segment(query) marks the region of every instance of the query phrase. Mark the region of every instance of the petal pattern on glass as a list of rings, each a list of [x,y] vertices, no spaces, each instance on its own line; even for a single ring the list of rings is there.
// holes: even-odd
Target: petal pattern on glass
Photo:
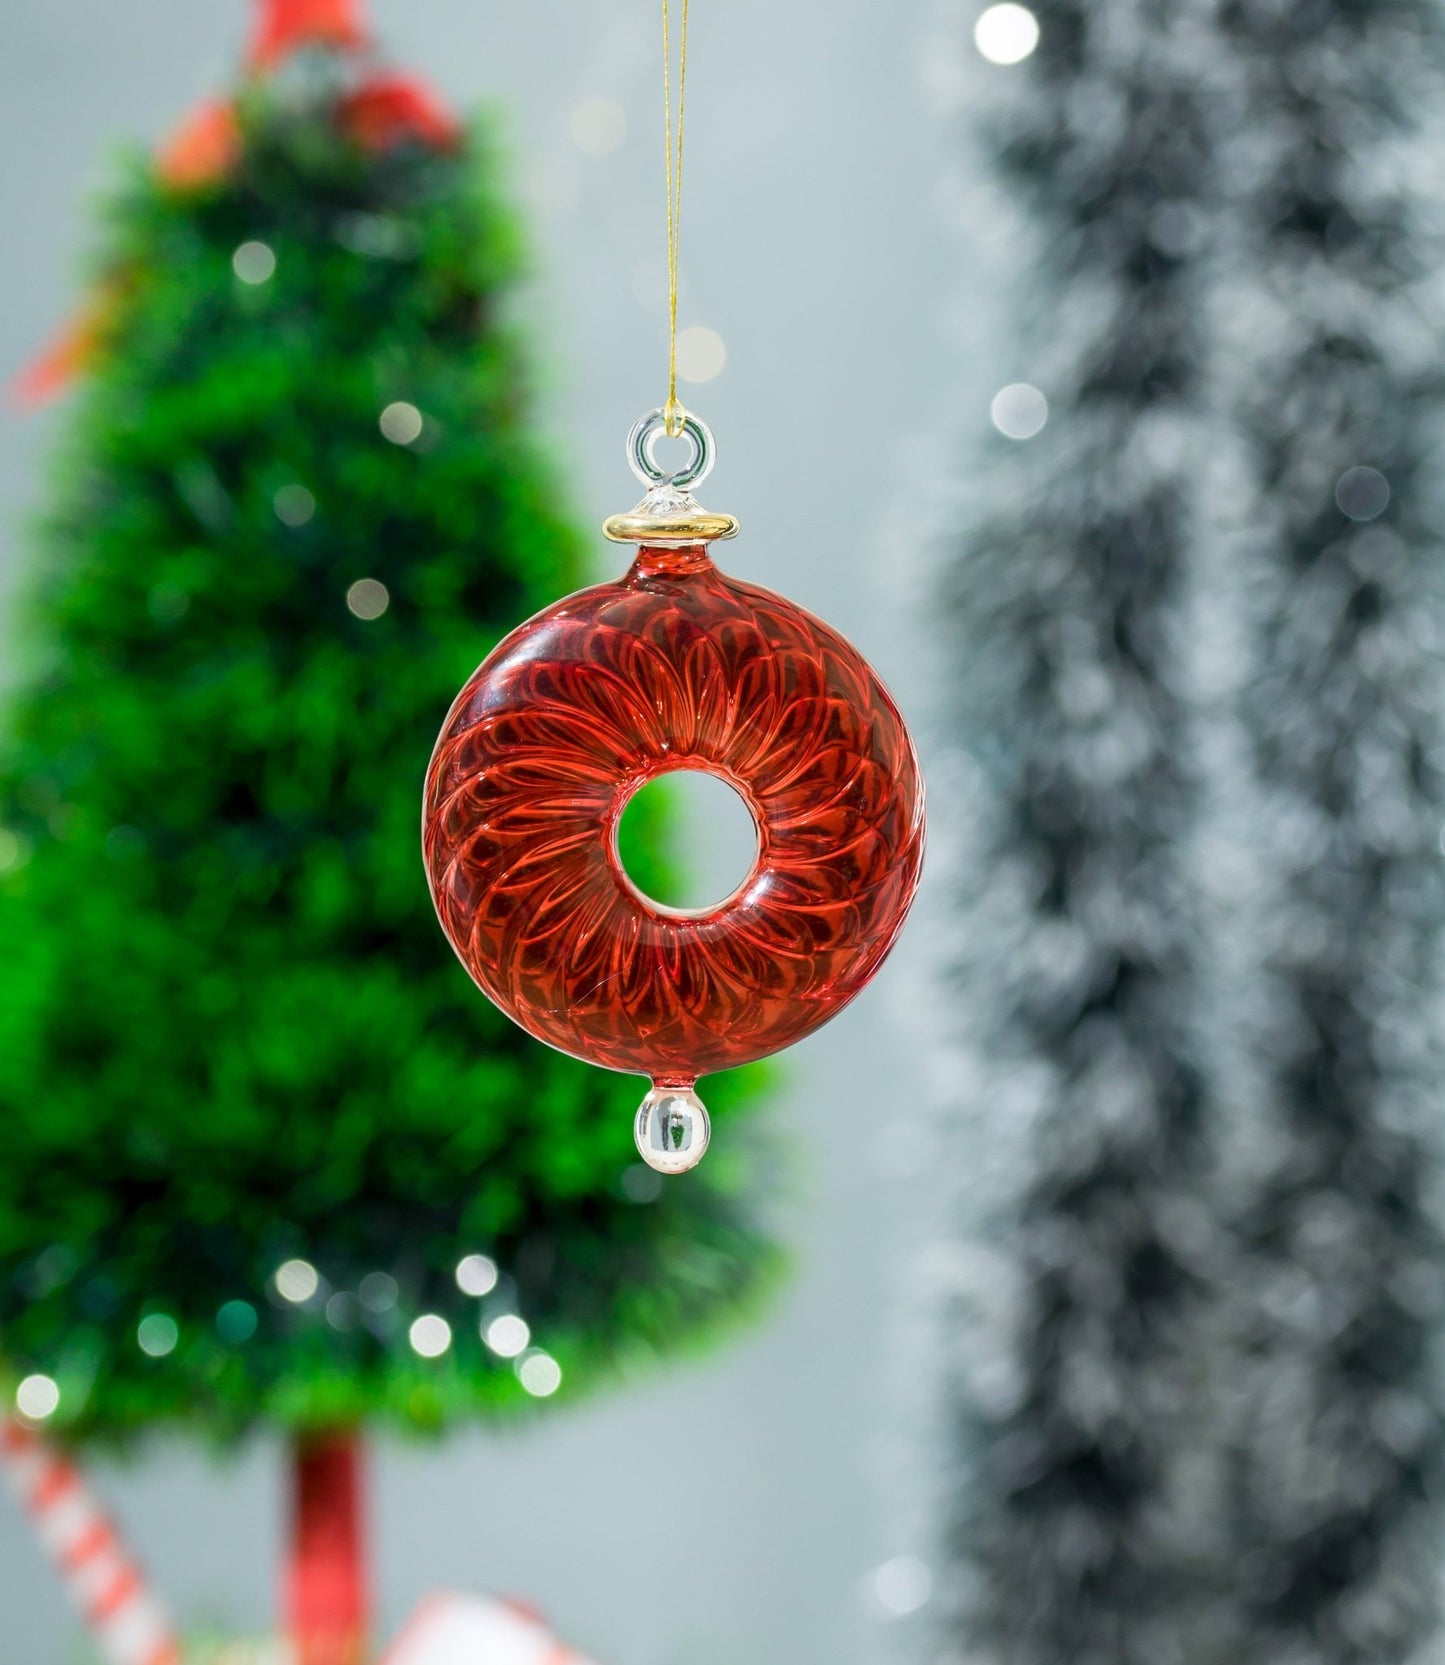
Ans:
[[[454,702],[428,771],[423,840],[429,879],[442,926],[475,982],[517,1023],[551,1046],[605,1067],[660,1078],[690,1078],[764,1057],[818,1028],[864,988],[894,943],[916,892],[924,839],[924,792],[910,735],[886,689],[855,649],[819,620],[776,594],[726,578],[699,547],[642,550],[626,578],[574,594],[527,622],[492,652]],[[720,906],[694,911],[663,909],[638,893],[619,864],[615,827],[630,796],[652,776],[681,768],[709,770],[730,782],[747,801],[759,829],[759,856],[749,879]]]

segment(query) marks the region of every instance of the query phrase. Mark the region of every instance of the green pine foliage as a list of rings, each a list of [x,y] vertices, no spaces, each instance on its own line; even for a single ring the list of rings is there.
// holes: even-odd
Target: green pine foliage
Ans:
[[[410,141],[373,155],[342,134],[325,87],[298,101],[295,85],[246,95],[242,160],[212,185],[181,192],[139,166],[113,208],[105,282],[113,299],[106,348],[80,400],[16,637],[0,769],[0,1395],[31,1371],[53,1376],[62,1396],[52,1425],[70,1437],[119,1437],[164,1418],[232,1437],[260,1417],[303,1430],[381,1415],[420,1428],[528,1404],[515,1364],[484,1346],[480,1325],[515,1310],[563,1371],[562,1394],[697,1335],[762,1290],[775,1254],[751,1214],[740,1137],[721,1138],[700,1174],[666,1183],[635,1165],[630,1120],[643,1087],[540,1048],[489,1005],[453,958],[431,913],[417,842],[423,770],[453,693],[501,634],[581,580],[580,548],[528,431],[517,345],[504,313],[520,250],[484,145],[474,137],[450,151]],[[482,1299],[462,1293],[453,1273],[467,1253],[493,1258],[501,1281]],[[412,1321],[430,1312],[451,1324],[451,1349],[427,1360],[408,1341]],[[294,1258],[320,1275],[309,1299],[287,1301],[274,1274]],[[744,1095],[720,1080],[708,1097],[724,1121]]]

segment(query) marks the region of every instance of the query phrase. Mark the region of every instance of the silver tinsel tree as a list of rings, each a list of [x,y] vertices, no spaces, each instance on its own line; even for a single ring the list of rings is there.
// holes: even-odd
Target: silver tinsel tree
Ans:
[[[1421,124],[1445,104],[1445,15],[1435,0],[1222,0],[1218,25],[1240,98],[1221,123],[1223,176],[1233,197],[1219,293],[1224,402],[1238,429],[1244,473],[1234,500],[1243,527],[1230,606],[1249,654],[1241,704],[1251,776],[1245,824],[1263,884],[1238,924],[1256,975],[1248,1034],[1256,1128],[1231,1281],[1241,1348],[1229,1371],[1237,1399],[1223,1523],[1238,1604],[1240,1665],[1390,1665],[1429,1657],[1435,1632],[1444,1383],[1436,1342],[1445,1276],[1436,1224],[1437,1154],[1445,1124],[1441,959],[1445,941],[1445,686],[1445,523],[1439,486],[1445,339],[1438,287],[1441,159],[1419,145]]]
[[[1203,276],[1212,167],[1199,62],[1205,0],[1039,0],[1040,46],[1025,65],[981,73],[999,93],[980,130],[1034,243],[1032,302],[1023,308],[1016,369],[1048,397],[1049,420],[1036,437],[994,442],[951,571],[949,639],[958,646],[952,726],[968,757],[958,813],[969,825],[958,865],[971,884],[957,932],[968,953],[955,985],[959,1142],[954,1164],[966,1187],[954,1213],[966,1286],[950,1330],[948,1522],[940,1594],[942,1659],[1018,1665],[1191,1665],[1198,1546],[1189,1479],[1195,1450],[1194,1349],[1213,1244],[1198,1196],[1208,1167],[1207,1096],[1194,1030],[1199,1002],[1199,912],[1189,872],[1198,801],[1184,631],[1201,460],[1210,449],[1204,402]],[[1029,396],[1014,392],[994,407],[1005,432],[1030,429]]]

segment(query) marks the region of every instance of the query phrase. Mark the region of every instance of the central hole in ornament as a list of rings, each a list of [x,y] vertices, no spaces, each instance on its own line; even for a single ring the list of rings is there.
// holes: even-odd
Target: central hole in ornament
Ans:
[[[659,906],[679,911],[704,912],[727,900],[747,879],[757,858],[759,843],[755,821],[744,799],[729,783],[708,771],[676,770],[651,778],[636,791],[625,806],[617,830],[618,856],[630,882],[645,898]]]

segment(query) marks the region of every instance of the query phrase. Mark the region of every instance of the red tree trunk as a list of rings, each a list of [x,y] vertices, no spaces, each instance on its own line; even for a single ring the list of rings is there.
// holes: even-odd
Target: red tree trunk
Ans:
[[[287,1627],[295,1649],[295,1665],[363,1665],[368,1641],[370,1607],[365,1545],[362,1449],[359,1436],[349,1433],[298,1438],[293,1449],[293,1533],[286,1579]]]

